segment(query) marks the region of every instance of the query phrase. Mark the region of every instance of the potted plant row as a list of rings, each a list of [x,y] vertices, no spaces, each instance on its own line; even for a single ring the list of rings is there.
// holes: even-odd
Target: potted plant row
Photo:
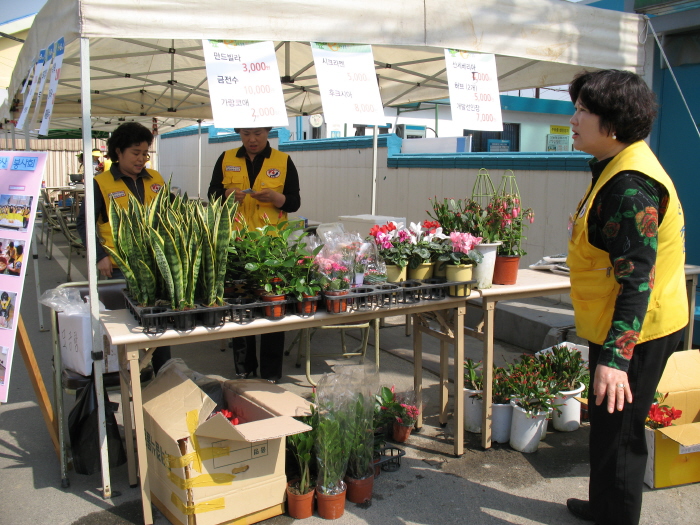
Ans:
[[[205,208],[199,200],[189,200],[186,194],[182,197],[171,195],[168,183],[150,204],[144,205],[131,195],[127,207],[110,206],[110,225],[114,242],[114,249],[106,248],[124,274],[129,295],[138,308],[152,308],[169,309],[176,328],[189,328],[194,322],[194,317],[178,313],[192,311],[199,307],[212,308],[224,305],[223,293],[228,251],[231,241],[231,226],[237,205],[233,199],[227,199],[222,203],[218,199]]]

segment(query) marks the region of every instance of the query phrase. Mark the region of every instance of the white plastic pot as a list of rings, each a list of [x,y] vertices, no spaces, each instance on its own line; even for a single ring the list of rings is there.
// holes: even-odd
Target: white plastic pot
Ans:
[[[559,431],[568,432],[577,430],[580,426],[581,404],[575,397],[581,393],[585,387],[584,383],[579,383],[579,387],[575,390],[560,392],[554,399],[553,404],[558,406],[560,413],[555,409],[552,417],[554,428]]]
[[[529,416],[524,409],[512,402],[513,407],[511,433],[509,444],[514,449],[521,452],[528,453],[534,452],[538,449],[542,433],[542,428],[546,423],[547,412],[543,412],[532,416]]]
[[[481,433],[482,429],[483,409],[483,400],[472,397],[471,396],[475,394],[481,394],[483,390],[475,390],[464,388],[464,429],[469,432],[474,433]]]
[[[513,406],[509,403],[507,404],[492,404],[492,418],[491,433],[492,441],[498,443],[508,443],[510,440]]]
[[[487,289],[492,287],[492,283],[497,250],[501,243],[499,240],[498,242],[485,244],[483,243],[478,245],[475,249],[483,255],[483,260],[475,266],[471,278],[476,280],[476,287],[480,289]]]

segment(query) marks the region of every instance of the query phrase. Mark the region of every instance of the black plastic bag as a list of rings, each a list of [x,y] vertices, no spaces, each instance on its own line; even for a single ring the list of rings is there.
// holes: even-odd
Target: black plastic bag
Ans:
[[[92,376],[90,380],[78,395],[75,406],[71,409],[68,419],[69,432],[74,469],[76,473],[90,475],[100,470],[100,451],[97,397],[95,390],[94,378]],[[126,456],[115,415],[115,404],[118,409],[118,404],[110,402],[104,389],[106,429],[109,461],[110,468],[118,467],[126,462]]]

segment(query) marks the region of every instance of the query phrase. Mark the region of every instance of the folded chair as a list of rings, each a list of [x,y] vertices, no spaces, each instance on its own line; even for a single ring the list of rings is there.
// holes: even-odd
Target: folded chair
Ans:
[[[61,231],[67,239],[69,247],[69,252],[67,270],[67,281],[70,281],[72,254],[74,250],[85,259],[85,247],[75,228],[70,226],[60,209],[55,210],[56,219]]]

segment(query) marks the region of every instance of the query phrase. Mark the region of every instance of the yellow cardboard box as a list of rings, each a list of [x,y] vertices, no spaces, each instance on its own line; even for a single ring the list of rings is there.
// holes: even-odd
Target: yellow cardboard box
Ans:
[[[277,509],[276,514],[282,513],[286,485],[285,466],[285,436],[307,431],[311,428],[292,417],[309,415],[309,402],[298,396],[264,380],[229,380],[222,383],[226,406],[241,418],[242,423],[234,427],[221,413],[209,418],[217,404],[194,383],[174,367],[164,370],[144,391],[144,416],[150,487],[155,502],[170,519],[185,525],[218,525],[271,508]]]
[[[661,488],[700,481],[700,353],[697,349],[674,353],[669,360],[657,389],[662,394],[669,393],[663,404],[682,410],[682,417],[674,422],[673,426],[654,430],[646,428],[647,445],[649,453],[644,480],[650,488]]]

